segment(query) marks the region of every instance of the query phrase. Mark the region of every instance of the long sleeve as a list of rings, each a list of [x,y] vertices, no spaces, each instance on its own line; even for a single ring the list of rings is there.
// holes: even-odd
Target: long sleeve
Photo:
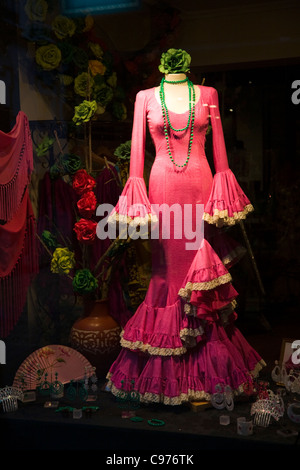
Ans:
[[[252,205],[247,197],[239,185],[234,174],[229,168],[225,143],[219,107],[218,92],[213,88],[209,88],[208,104],[212,130],[213,157],[215,170],[214,178],[210,196],[204,210],[204,220],[209,223],[219,226],[226,225],[233,225],[241,220],[246,218],[247,214],[254,210]]]
[[[147,95],[146,91],[140,91],[136,96],[134,111],[131,145],[130,170],[128,179],[117,204],[107,220],[110,222],[116,221],[124,223],[129,223],[133,222],[138,225],[145,225],[152,220],[155,221],[156,217],[152,210],[147,194],[145,182],[143,177],[145,153],[146,130],[147,112]]]

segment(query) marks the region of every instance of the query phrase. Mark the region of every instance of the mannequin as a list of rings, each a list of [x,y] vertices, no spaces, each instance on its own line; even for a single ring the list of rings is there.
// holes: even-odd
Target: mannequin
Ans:
[[[121,195],[128,201],[125,206],[118,202],[108,220],[145,225],[157,217],[161,229],[164,213],[152,210],[155,205],[169,208],[176,204],[184,211],[188,206],[192,220],[197,223],[196,211],[199,204],[204,206],[205,236],[194,249],[186,249],[189,236],[184,230],[180,238],[173,235],[179,221],[170,217],[170,237],[166,239],[160,235],[157,239],[150,239],[152,256],[152,275],[145,299],[125,326],[121,336],[122,350],[107,374],[108,387],[116,396],[122,391],[134,388],[139,395],[141,402],[154,402],[175,405],[194,400],[210,400],[220,384],[231,388],[234,393],[242,393],[243,387],[265,364],[257,352],[253,349],[235,326],[237,293],[231,283],[231,277],[228,268],[239,259],[238,246],[218,235],[218,225],[235,225],[254,209],[229,168],[218,104],[218,94],[214,88],[192,84],[188,78],[190,55],[180,49],[171,49],[162,55],[160,69],[163,75],[160,86],[140,91],[136,97],[132,135],[130,175]],[[146,131],[147,124],[155,147],[156,155],[150,174],[148,195],[143,177]],[[209,122],[212,126],[215,175],[213,176],[205,154],[205,138]],[[207,227],[217,230],[217,235],[209,239]]]
[[[188,110],[188,106],[189,98],[187,82],[180,83],[188,77],[185,73],[177,73],[175,74],[165,74],[165,79],[166,81],[164,85],[166,97],[166,104],[169,110],[178,113],[183,113]],[[200,89],[197,85],[195,88],[195,104],[197,103],[200,97]],[[161,87],[156,87],[155,92],[157,100],[160,102],[159,92]],[[173,84],[167,83],[168,81],[174,82],[178,82],[175,87]]]

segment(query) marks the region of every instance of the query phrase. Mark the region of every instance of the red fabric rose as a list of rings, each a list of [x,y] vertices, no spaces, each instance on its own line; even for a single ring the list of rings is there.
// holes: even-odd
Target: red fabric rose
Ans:
[[[74,229],[75,233],[76,233],[78,241],[86,244],[90,244],[94,242],[96,235],[96,230],[97,224],[95,221],[89,220],[82,218],[75,224]]]
[[[90,218],[93,214],[95,211],[97,203],[96,197],[93,191],[88,191],[84,193],[83,192],[82,198],[78,200],[77,205],[79,212],[82,217]]]
[[[81,195],[86,192],[88,191],[92,191],[96,184],[96,182],[94,178],[87,173],[85,169],[81,169],[76,172],[73,177],[73,188],[77,194]]]

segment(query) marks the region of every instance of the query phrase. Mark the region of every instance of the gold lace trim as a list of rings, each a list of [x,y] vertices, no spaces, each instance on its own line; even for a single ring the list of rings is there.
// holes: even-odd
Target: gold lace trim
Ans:
[[[208,213],[205,212],[203,216],[204,221],[208,222],[210,224],[216,224],[220,225],[220,223],[224,225],[234,225],[241,220],[245,219],[248,214],[254,211],[254,206],[253,208],[252,204],[248,204],[248,205],[244,207],[244,210],[239,212],[235,212],[232,217],[228,217],[228,210],[219,211],[218,209],[214,209],[214,214],[213,216]]]
[[[157,223],[158,219],[156,215],[150,213],[148,214],[144,217],[135,217],[133,218],[127,215],[121,215],[116,212],[114,213],[108,217],[108,223],[112,223],[116,222],[125,224],[129,224],[133,222],[135,226],[141,225],[139,226],[144,226],[150,223]]]
[[[234,300],[224,307],[220,308],[218,312],[221,319],[224,324],[227,322],[228,318],[232,312],[236,309],[237,304],[237,300]],[[184,306],[184,311],[187,315],[197,317],[197,308],[195,305],[188,303],[187,302]]]
[[[124,339],[122,332],[121,334],[121,343],[120,341],[121,346],[127,349],[134,350],[139,350],[145,353],[147,352],[151,355],[167,356],[178,355],[182,355],[186,353],[188,348],[184,347],[172,348],[163,348],[151,346],[150,344],[145,344],[141,341],[132,342]]]
[[[140,402],[145,403],[162,403],[166,405],[180,405],[187,402],[200,400],[211,401],[211,394],[203,391],[197,391],[189,390],[187,394],[183,393],[176,397],[168,397],[163,394],[156,394],[148,392],[144,394],[139,394]],[[112,374],[108,373],[106,377],[108,381],[107,383],[107,387],[115,396],[119,395],[121,391],[112,383],[111,378]],[[251,373],[252,376],[257,376],[259,372],[267,364],[262,360],[256,364],[255,369]],[[234,395],[241,395],[244,390],[244,384],[241,384],[237,389],[233,391]]]
[[[198,291],[215,289],[217,287],[226,283],[231,282],[232,278],[229,272],[217,278],[207,282],[196,283],[188,282],[185,287],[180,289],[178,293],[179,296],[185,299],[188,299],[193,291]]]

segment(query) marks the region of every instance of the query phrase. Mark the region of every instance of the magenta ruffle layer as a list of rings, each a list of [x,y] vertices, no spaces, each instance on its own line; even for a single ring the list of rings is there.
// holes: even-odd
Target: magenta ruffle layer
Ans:
[[[149,214],[152,218],[156,216],[152,212],[151,205],[148,198],[147,191],[144,179],[139,177],[129,177],[122,192],[122,198],[120,198],[114,209],[110,215],[110,218],[118,216],[118,218],[123,217],[128,218],[127,221],[133,220],[136,218],[147,219],[144,221],[148,221]]]
[[[193,346],[202,340],[202,336],[204,332],[200,320],[194,317],[189,318],[185,315],[181,298],[172,305],[164,307],[156,307],[148,306],[144,301],[140,306],[132,318],[128,321],[122,334],[121,343],[122,346],[132,350],[140,350],[152,355],[180,355],[186,352],[188,347]]]
[[[219,219],[223,219],[224,224],[232,225],[238,221],[246,218],[247,214],[254,210],[249,200],[238,183],[232,171],[229,168],[228,170],[216,173],[214,176],[211,193],[208,201],[205,206],[204,217],[205,220],[210,223],[217,223]]]
[[[182,356],[150,356],[123,349],[110,370],[108,386],[114,394],[118,395],[118,390],[129,390],[134,380],[134,389],[138,391],[142,402],[158,402],[172,405],[181,404],[193,399],[210,399],[211,394],[215,393],[217,384],[228,384],[235,392],[242,392],[241,387],[249,379],[249,370],[254,374],[258,373],[264,364],[260,357],[253,349],[235,327],[231,325],[228,333],[223,327],[214,323],[208,323],[206,327],[206,340]]]

